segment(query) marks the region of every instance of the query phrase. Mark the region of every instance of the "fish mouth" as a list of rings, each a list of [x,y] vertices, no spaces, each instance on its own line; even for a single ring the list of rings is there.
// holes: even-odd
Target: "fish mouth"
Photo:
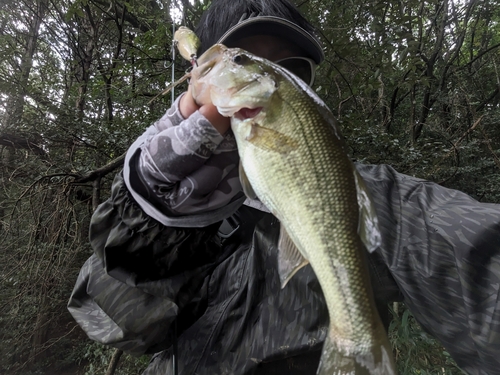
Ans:
[[[238,111],[234,114],[235,117],[242,121],[247,119],[256,117],[261,111],[262,111],[263,107],[258,107],[256,108],[243,108]]]

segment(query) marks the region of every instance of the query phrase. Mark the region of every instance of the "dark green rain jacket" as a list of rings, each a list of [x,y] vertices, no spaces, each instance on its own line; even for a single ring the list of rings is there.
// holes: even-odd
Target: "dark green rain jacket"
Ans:
[[[278,220],[261,207],[245,200],[239,184],[237,147],[231,132],[221,136],[198,111],[185,120],[180,114],[177,101],[162,118],[149,128],[129,149],[123,171],[114,181],[111,197],[96,210],[90,225],[90,241],[95,253],[82,268],[69,303],[69,310],[90,338],[135,354],[156,353],[144,375],[172,375],[172,354],[176,346],[179,375],[315,374],[328,325],[328,316],[319,285],[310,266],[303,268],[281,290],[277,269]],[[390,167],[357,165],[374,199],[380,223],[383,244],[367,257],[377,306],[384,307],[391,301],[404,301],[424,329],[439,340],[462,368],[471,374],[500,374],[500,205],[479,203],[465,194],[422,180],[399,174]],[[232,225],[220,230],[221,222]],[[239,229],[228,237],[233,227]]]

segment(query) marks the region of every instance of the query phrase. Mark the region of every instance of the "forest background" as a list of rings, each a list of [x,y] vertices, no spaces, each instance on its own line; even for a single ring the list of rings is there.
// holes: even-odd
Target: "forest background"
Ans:
[[[178,16],[175,27],[184,24],[192,29],[210,0],[0,0],[0,333],[0,374],[139,374],[149,358],[134,358],[91,342],[71,318],[65,307],[82,263],[92,254],[87,237],[90,216],[99,203],[108,197],[113,176],[120,170],[124,152],[143,130],[161,116],[170,105],[170,94],[151,100],[172,81],[172,36],[173,14]],[[500,72],[500,8],[497,0],[395,0],[377,1],[355,0],[296,0],[297,7],[318,27],[327,58],[320,68],[314,88],[338,117],[354,160],[366,163],[388,163],[403,173],[435,181],[447,187],[459,189],[484,202],[500,202]],[[390,334],[401,374],[457,374],[461,373],[444,349],[423,332],[403,305],[394,305]],[[173,66],[177,79],[188,67],[178,58]]]

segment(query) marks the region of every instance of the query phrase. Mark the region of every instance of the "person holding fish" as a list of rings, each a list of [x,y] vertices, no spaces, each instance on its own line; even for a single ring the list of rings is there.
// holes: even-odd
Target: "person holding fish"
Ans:
[[[90,228],[90,238],[95,254],[84,264],[67,307],[90,338],[134,354],[155,353],[144,374],[397,374],[382,320],[387,324],[387,302],[404,301],[422,327],[439,340],[463,370],[471,374],[495,374],[499,367],[500,329],[499,286],[500,276],[500,205],[479,203],[463,193],[398,173],[388,165],[352,165],[332,114],[310,88],[316,67],[324,58],[322,47],[312,26],[288,0],[214,0],[195,31],[202,44],[197,52],[197,39],[185,29],[176,41],[193,65],[188,90],[129,148],[123,171],[115,177],[110,198],[95,211]]]

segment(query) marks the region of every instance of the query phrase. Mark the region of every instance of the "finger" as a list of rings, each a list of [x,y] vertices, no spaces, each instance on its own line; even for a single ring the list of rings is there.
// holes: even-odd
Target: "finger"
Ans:
[[[179,107],[181,114],[184,118],[188,118],[189,116],[200,108],[196,103],[191,93],[191,86],[189,86],[187,91],[180,100]]]
[[[222,116],[214,105],[210,103],[211,104],[206,104],[200,107],[199,111],[214,127],[219,133],[224,134],[229,130],[230,126],[230,118]]]

